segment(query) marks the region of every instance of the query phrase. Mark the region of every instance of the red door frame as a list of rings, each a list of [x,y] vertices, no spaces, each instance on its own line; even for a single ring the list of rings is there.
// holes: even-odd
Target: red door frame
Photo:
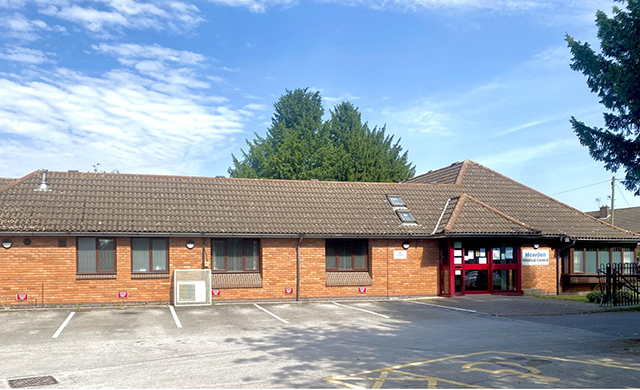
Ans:
[[[513,245],[516,259],[515,264],[493,264],[493,245],[489,245],[484,248],[487,252],[487,264],[465,264],[464,260],[459,264],[454,264],[454,248],[451,239],[447,239],[449,260],[447,264],[439,264],[440,270],[439,275],[440,279],[439,284],[439,294],[445,296],[460,296],[468,294],[485,294],[508,295],[522,295],[522,286],[521,245]],[[455,292],[455,270],[459,270],[463,279],[465,275],[465,271],[470,270],[487,270],[488,276],[488,290],[476,291],[466,291],[464,287],[464,278],[462,281],[462,290],[460,294]],[[512,270],[516,269],[517,281],[516,291],[493,291],[493,270]],[[449,294],[444,293],[444,279],[445,270],[449,270]],[[464,258],[465,244],[465,240],[456,240],[462,243],[463,258]],[[489,244],[494,240],[489,239]]]

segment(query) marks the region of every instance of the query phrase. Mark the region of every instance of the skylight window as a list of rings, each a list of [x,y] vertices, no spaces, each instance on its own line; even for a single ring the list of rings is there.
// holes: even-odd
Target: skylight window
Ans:
[[[416,223],[416,221],[414,217],[410,211],[406,210],[398,210],[396,212],[398,216],[403,223]]]
[[[394,207],[406,207],[406,205],[399,195],[387,195],[387,198],[390,204]]]

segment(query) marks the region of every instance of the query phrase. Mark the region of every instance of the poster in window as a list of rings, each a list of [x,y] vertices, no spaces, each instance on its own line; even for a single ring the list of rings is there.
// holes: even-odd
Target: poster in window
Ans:
[[[457,249],[462,249],[462,243],[460,242],[454,242],[454,248]]]
[[[506,247],[505,250],[505,255],[506,259],[511,260],[513,259],[513,247]]]
[[[471,260],[474,259],[474,251],[472,250],[468,250],[467,253],[467,259]]]
[[[460,257],[455,257],[454,260],[454,264],[462,264],[462,258]]]
[[[492,258],[495,259],[500,259],[500,255],[501,253],[500,248],[493,248],[492,251]]]
[[[454,256],[461,257],[462,257],[462,250],[460,249],[454,249]]]
[[[481,248],[479,252],[479,257],[486,257],[486,252],[485,248]]]
[[[485,257],[480,257],[479,260],[479,264],[487,264],[487,258]]]

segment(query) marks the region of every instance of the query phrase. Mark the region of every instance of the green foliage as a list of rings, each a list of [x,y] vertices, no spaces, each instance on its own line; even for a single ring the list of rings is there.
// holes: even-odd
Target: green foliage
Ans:
[[[599,291],[592,291],[588,293],[585,296],[588,300],[590,302],[600,303],[602,299],[602,293]]]
[[[571,68],[584,74],[587,78],[587,84],[593,93],[597,93],[601,102],[608,111],[604,113],[605,128],[591,127],[572,116],[570,122],[582,145],[588,147],[591,157],[598,161],[603,161],[606,169],[615,172],[622,166],[626,170],[625,183],[626,188],[640,196],[640,43],[640,0],[617,0],[626,4],[626,10],[614,6],[612,19],[600,10],[596,14],[596,23],[598,27],[598,37],[600,41],[601,53],[596,53],[589,44],[576,41],[567,34],[566,39],[572,54]]]
[[[275,112],[265,138],[255,134],[255,139],[251,142],[247,140],[248,152],[242,151],[243,157],[241,161],[233,155],[233,166],[228,171],[231,177],[288,179],[310,179],[346,181],[391,182],[401,181],[413,177],[416,168],[408,162],[407,152],[402,153],[401,141],[393,142],[394,136],[385,136],[385,128],[369,128],[367,123],[363,124],[358,110],[350,102],[343,102],[334,108],[328,121],[322,123],[323,109],[319,92],[312,93],[305,89],[297,89],[293,91],[287,91],[274,106]]]

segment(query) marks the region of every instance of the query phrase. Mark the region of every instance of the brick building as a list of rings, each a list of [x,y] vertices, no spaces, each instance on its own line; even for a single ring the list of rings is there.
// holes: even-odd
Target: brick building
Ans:
[[[521,294],[533,291],[546,294],[591,286],[596,268],[607,262],[632,262],[640,235],[604,223],[469,160],[396,184],[213,178],[94,173],[36,171],[20,179],[0,181],[0,235],[4,249],[0,249],[0,305],[150,303],[174,301],[175,270],[207,270],[213,301],[305,300],[350,297],[384,298],[487,293],[500,294]]]

